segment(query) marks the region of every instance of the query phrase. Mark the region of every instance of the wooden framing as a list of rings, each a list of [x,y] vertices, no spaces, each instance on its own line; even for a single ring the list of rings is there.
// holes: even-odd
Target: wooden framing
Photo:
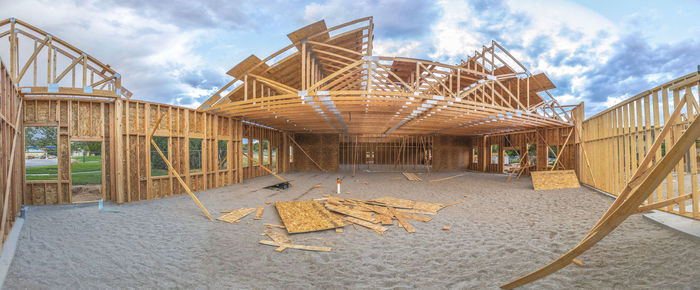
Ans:
[[[678,141],[678,137],[684,132],[698,112],[696,91],[700,82],[700,73],[692,73],[643,92],[620,103],[582,122],[581,140],[585,143],[590,170],[582,170],[579,175],[581,182],[617,196],[637,171],[640,163],[650,152],[651,144],[656,141],[667,124],[672,126],[671,132],[665,136],[663,149],[652,153],[655,160],[660,160],[668,149]],[[698,197],[697,158],[696,148],[690,148],[684,157],[656,190],[656,194],[648,197],[644,204],[649,205],[662,203],[667,206],[657,209],[700,220],[700,198]],[[671,123],[672,112],[680,117]],[[689,194],[691,198],[685,199],[676,199]],[[669,199],[677,202],[668,203]]]
[[[218,114],[243,118],[268,126],[295,133],[337,133],[353,136],[392,135],[401,136],[437,133],[456,135],[480,135],[547,127],[571,126],[570,106],[560,106],[547,90],[555,87],[544,74],[533,75],[502,46],[494,42],[458,65],[448,65],[432,61],[396,57],[376,56],[372,55],[373,19],[369,17],[328,28],[323,20],[309,25],[288,35],[292,44],[262,60],[254,56],[248,57],[228,72],[235,78],[199,107]]]
[[[0,229],[0,249],[4,243],[5,239],[9,233],[20,211],[20,207],[22,203],[22,189],[24,178],[23,166],[24,158],[23,147],[24,149],[24,127],[22,115],[23,107],[21,96],[13,84],[11,75],[1,58],[0,60],[0,187],[2,194],[0,209],[2,218]]]
[[[105,64],[57,37],[18,19],[12,18],[0,22],[0,38],[7,36],[10,44],[9,55],[10,74],[14,83],[19,85],[19,91],[24,95],[57,95],[85,96],[111,98],[130,98],[132,93],[121,85],[121,75]],[[24,49],[32,52],[25,62],[20,63],[20,59],[25,60],[19,56],[21,51],[20,43],[28,43],[33,43],[33,49]],[[46,59],[46,66],[37,66],[38,58]]]
[[[695,150],[697,140],[700,135],[700,118],[693,117],[683,133],[679,135],[677,140],[661,159],[652,165],[651,161],[656,158],[656,151],[661,150],[662,136],[658,138],[650,148],[649,154],[641,160],[634,176],[625,184],[620,196],[581,242],[572,249],[554,261],[539,269],[502,286],[505,289],[510,289],[530,283],[555,272],[572,262],[578,256],[592,247],[616,228],[628,217],[637,212],[640,206],[645,203],[656,189],[673,170],[678,170],[678,165],[686,155],[689,149]],[[675,120],[681,120],[679,113],[669,118],[671,124],[675,124]],[[674,129],[667,125],[662,131],[662,135],[670,132]],[[675,111],[680,112],[683,108],[679,106]],[[693,95],[686,93],[686,97]]]

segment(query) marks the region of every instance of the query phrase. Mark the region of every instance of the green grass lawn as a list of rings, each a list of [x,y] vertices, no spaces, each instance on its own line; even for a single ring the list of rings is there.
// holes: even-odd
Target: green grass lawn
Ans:
[[[26,168],[26,174],[57,174],[57,165],[47,165],[49,166],[34,167],[30,168]]]
[[[26,175],[26,180],[57,180],[57,174],[52,174],[50,175]]]
[[[101,156],[86,156],[85,159],[85,161],[101,161]],[[72,159],[77,160],[79,162],[83,162],[83,157],[81,156],[77,157],[72,157]]]
[[[101,184],[101,172],[93,172],[96,171],[101,171],[101,160],[100,156],[90,156],[86,157],[86,161],[98,161],[96,162],[86,162],[72,163],[71,166],[72,178],[72,185]],[[26,180],[57,180],[57,165],[50,165],[48,166],[26,168]],[[72,158],[77,160],[82,161],[82,157],[78,158]],[[31,175],[33,174],[47,174],[45,175]],[[81,173],[83,172],[92,172],[90,173]]]
[[[101,162],[86,162],[84,163],[80,162],[78,163],[72,163],[71,166],[71,171],[74,172],[82,172],[97,171],[101,170]]]
[[[94,173],[77,173],[72,174],[71,178],[72,180],[72,185],[76,185],[101,184],[101,178],[102,180],[101,172],[96,172]]]
[[[151,171],[151,176],[167,176],[169,171],[166,169],[158,169],[152,168]]]

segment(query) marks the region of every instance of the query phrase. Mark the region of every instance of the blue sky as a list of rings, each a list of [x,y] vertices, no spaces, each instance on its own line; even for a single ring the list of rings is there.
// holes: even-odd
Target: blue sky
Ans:
[[[31,1],[0,0],[1,18],[16,17],[54,34],[110,65],[123,75],[123,85],[133,91],[134,98],[186,106],[196,106],[231,79],[224,72],[252,53],[263,58],[288,44],[287,33],[323,18],[329,26],[367,16],[375,16],[375,54],[433,59],[449,63],[457,63],[493,39],[501,43],[535,73],[545,72],[558,87],[551,92],[564,104],[586,103],[586,111],[589,116],[621,100],[664,82],[697,70],[700,60],[700,1],[515,1],[452,1],[368,0],[292,1],[193,1],[189,0],[153,1],[126,0],[76,1],[69,0]]]

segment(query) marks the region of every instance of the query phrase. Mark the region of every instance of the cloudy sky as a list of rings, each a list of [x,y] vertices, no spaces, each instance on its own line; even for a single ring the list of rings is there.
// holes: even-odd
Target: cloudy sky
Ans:
[[[415,0],[289,1],[259,1],[265,4],[256,4],[251,1],[203,0],[117,0],[88,1],[56,0],[0,0],[0,18],[16,17],[54,34],[108,64],[123,75],[123,85],[134,92],[134,98],[194,107],[231,79],[224,72],[252,53],[262,58],[289,44],[286,34],[315,21],[325,19],[329,27],[361,17],[375,16],[375,55],[402,56],[433,59],[456,64],[493,39],[501,43],[535,73],[545,72],[558,88],[551,92],[564,104],[585,103],[588,116],[625,98],[661,83],[697,70],[700,63],[700,0],[659,1],[624,0],[562,1],[472,1],[468,0],[420,1]]]

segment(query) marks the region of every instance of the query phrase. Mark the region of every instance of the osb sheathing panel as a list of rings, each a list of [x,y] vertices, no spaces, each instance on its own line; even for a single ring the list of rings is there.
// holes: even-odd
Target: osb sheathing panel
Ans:
[[[327,210],[319,203],[315,201],[291,201],[289,202],[277,202],[275,205],[281,219],[289,233],[298,233],[323,230],[344,226],[343,222],[338,218]]]
[[[294,139],[309,156],[325,170],[330,171],[337,171],[339,167],[339,134],[295,134]],[[293,149],[294,161],[292,165],[293,170],[300,171],[319,171],[319,168],[294,144]]]
[[[439,135],[434,137],[433,146],[433,170],[437,171],[442,170],[465,170],[468,166],[468,155],[471,142],[470,137],[460,136]]]
[[[536,190],[548,190],[553,189],[576,188],[580,187],[579,181],[574,171],[575,170],[558,170],[554,171],[535,171],[531,172],[533,187]]]

